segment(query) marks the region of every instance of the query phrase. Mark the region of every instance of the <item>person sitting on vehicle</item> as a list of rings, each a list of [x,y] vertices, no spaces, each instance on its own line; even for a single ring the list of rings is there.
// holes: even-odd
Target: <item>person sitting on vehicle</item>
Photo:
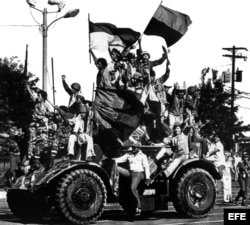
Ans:
[[[169,177],[178,166],[185,160],[189,158],[189,154],[188,137],[182,132],[182,128],[181,123],[177,122],[176,122],[173,127],[173,136],[171,137],[164,138],[163,143],[163,144],[172,146],[171,147],[171,151],[169,148],[162,148],[156,156],[155,160],[158,165],[160,161],[161,163],[161,159],[165,157],[171,158],[172,159],[167,162],[169,162],[164,172],[167,178],[168,177]]]
[[[140,150],[141,144],[140,142],[135,142],[137,143],[132,144],[132,151],[129,155],[128,153],[123,155],[123,156],[116,158],[114,158],[117,164],[127,162],[129,162],[129,170],[119,166],[117,168],[120,175],[129,178],[131,178],[131,182],[130,187],[133,195],[137,203],[136,214],[136,215],[140,215],[141,211],[141,204],[137,188],[139,184],[142,180],[146,179],[146,184],[149,185],[150,183],[150,176],[149,165],[147,157],[144,153]]]
[[[68,113],[69,117],[67,118],[72,118],[75,114],[79,112],[79,109],[83,103],[85,106],[87,102],[88,102],[83,95],[79,94],[76,95],[76,99],[75,101],[71,106],[69,109]]]
[[[73,126],[73,130],[71,135],[69,137],[68,145],[67,149],[68,153],[68,158],[71,159],[81,160],[83,154],[82,150],[83,144],[86,144],[85,159],[88,160],[95,156],[94,148],[93,143],[93,139],[86,131],[85,123],[86,117],[88,113],[87,108],[84,104],[80,106],[78,114],[75,115],[73,119],[70,120]]]

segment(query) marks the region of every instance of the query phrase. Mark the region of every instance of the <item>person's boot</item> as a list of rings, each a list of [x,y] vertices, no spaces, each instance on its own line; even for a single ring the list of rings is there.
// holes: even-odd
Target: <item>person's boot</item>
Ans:
[[[235,199],[234,202],[237,206],[238,204],[239,198],[239,194]]]
[[[245,199],[243,199],[241,205],[242,206],[249,206],[245,203]]]
[[[68,154],[66,158],[68,160],[73,160],[74,159],[74,155],[70,154]]]

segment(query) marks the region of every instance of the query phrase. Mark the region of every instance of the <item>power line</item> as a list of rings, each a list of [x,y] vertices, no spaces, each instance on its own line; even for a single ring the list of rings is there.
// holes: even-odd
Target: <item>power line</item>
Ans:
[[[241,96],[238,98],[243,98],[250,99],[250,98],[245,96]]]
[[[38,25],[0,25],[0,27],[36,27],[40,25]]]
[[[238,105],[238,107],[243,109],[250,110],[250,108],[246,107],[245,107]]]
[[[40,26],[41,24],[37,21],[33,15],[31,8],[33,7],[29,7],[30,11],[30,13],[34,21]]]

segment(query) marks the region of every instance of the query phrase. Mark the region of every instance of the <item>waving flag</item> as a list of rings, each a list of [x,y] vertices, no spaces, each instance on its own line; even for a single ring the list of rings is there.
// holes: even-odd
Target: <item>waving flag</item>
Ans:
[[[118,28],[114,25],[109,23],[93,23],[89,20],[89,24],[90,42],[91,48],[96,49],[100,51],[105,51],[107,50],[109,46],[119,46],[125,48],[126,46],[130,46],[134,44],[139,38],[140,37],[140,33],[133,30],[129,28]]]
[[[160,5],[151,19],[149,23],[144,32],[144,34],[148,35],[152,35],[159,36],[165,39],[167,46],[169,47],[174,44],[187,32],[188,28],[188,27],[192,22],[189,16],[179,12]]]
[[[107,129],[112,129],[122,140],[126,140],[131,133],[136,129],[142,116],[144,111],[144,107],[138,98],[135,93],[127,90],[107,89],[97,89],[95,97],[94,107],[95,113],[95,118],[97,122]]]

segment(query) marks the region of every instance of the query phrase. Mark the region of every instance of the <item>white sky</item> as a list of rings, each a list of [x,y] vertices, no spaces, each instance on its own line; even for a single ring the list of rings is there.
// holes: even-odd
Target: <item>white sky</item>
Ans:
[[[48,93],[52,102],[52,76],[51,60],[53,56],[55,77],[56,105],[67,105],[69,98],[62,86],[61,75],[65,74],[67,83],[80,82],[83,94],[87,99],[91,99],[93,83],[96,78],[97,70],[92,61],[90,65],[88,50],[89,43],[88,38],[88,13],[92,22],[107,22],[112,23],[118,27],[128,27],[142,33],[160,3],[160,0],[65,0],[66,5],[62,12],[55,14],[48,14],[48,24],[63,15],[70,9],[79,8],[81,12],[74,18],[62,19],[52,25],[48,32],[48,70],[49,74]],[[181,84],[185,81],[188,86],[198,84],[200,80],[200,72],[205,67],[215,68],[220,72],[231,68],[231,59],[221,55],[231,53],[221,49],[227,47],[246,47],[250,52],[250,34],[249,30],[250,12],[250,0],[163,0],[162,5],[189,15],[192,21],[186,34],[174,45],[170,47],[171,74],[166,84],[173,85],[175,81]],[[26,45],[29,44],[28,70],[41,79],[37,86],[42,87],[42,35],[37,26],[20,26],[24,25],[35,25],[42,23],[42,13],[29,8],[25,0],[0,0],[0,58],[18,56],[21,62],[24,63]],[[161,57],[162,51],[161,45],[165,45],[164,40],[158,37],[148,36],[142,36],[142,49],[150,52],[152,60]],[[250,63],[239,58],[236,62],[236,68],[243,70],[243,83],[235,83],[236,89],[250,93]],[[241,106],[249,109],[240,108],[239,115],[246,125],[250,123],[250,98],[235,102]],[[37,0],[37,8],[42,10],[46,7],[50,11],[56,11],[57,7],[48,5],[46,0]],[[165,65],[155,71],[162,75]],[[249,52],[239,51],[243,54],[249,56]]]

